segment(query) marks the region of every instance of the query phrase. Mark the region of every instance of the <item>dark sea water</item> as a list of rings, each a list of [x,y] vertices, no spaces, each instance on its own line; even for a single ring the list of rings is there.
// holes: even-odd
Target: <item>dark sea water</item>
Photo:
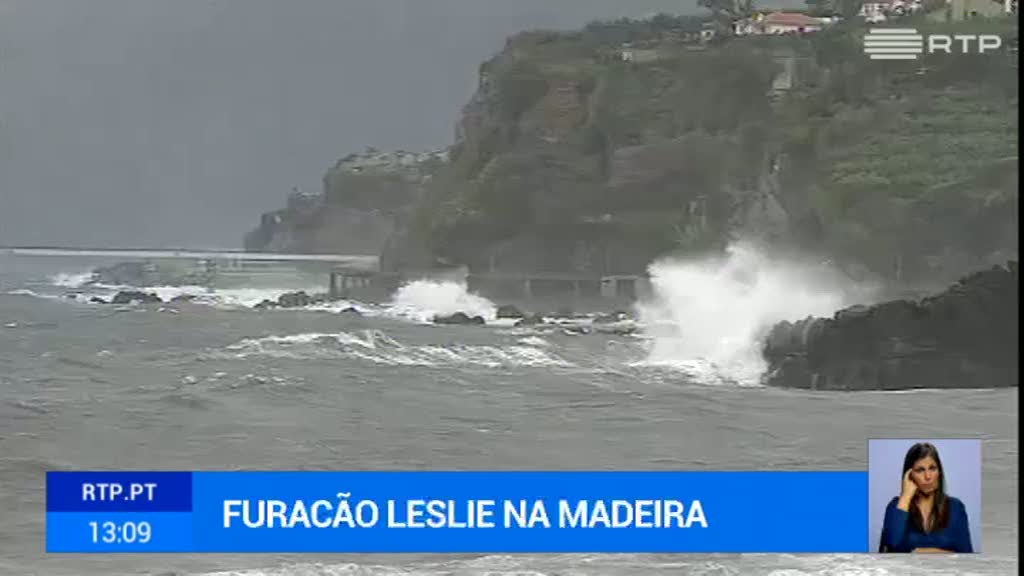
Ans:
[[[893,393],[831,393],[769,389],[717,377],[713,366],[697,361],[664,362],[665,344],[643,337],[517,329],[506,326],[436,327],[411,321],[411,311],[449,306],[436,300],[461,298],[460,306],[482,305],[451,287],[434,287],[375,317],[347,318],[328,310],[255,311],[229,302],[258,298],[219,296],[214,305],[115,306],[89,304],[62,297],[75,282],[63,275],[88,269],[83,263],[0,257],[0,575],[182,574],[311,575],[470,574],[567,575],[572,574],[817,575],[1016,574],[1018,570],[1018,390],[927,390]],[[44,472],[57,469],[374,469],[385,470],[454,469],[865,470],[868,437],[967,437],[984,439],[982,554],[956,557],[882,557],[870,555],[553,555],[517,556],[45,555],[44,550]],[[743,306],[721,304],[749,317],[757,306],[784,306],[770,291]],[[711,285],[700,292],[727,298],[730,290]],[[711,324],[686,327],[691,332],[714,332]],[[766,510],[750,521],[769,522],[773,511]],[[661,362],[650,362],[659,343]],[[824,519],[830,502],[821,502]]]

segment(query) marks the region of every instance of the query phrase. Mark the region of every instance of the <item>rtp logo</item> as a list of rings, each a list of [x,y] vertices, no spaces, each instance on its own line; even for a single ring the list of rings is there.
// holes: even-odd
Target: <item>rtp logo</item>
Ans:
[[[956,35],[932,34],[925,37],[913,28],[872,28],[864,38],[865,52],[871,60],[915,60],[927,49],[928,55],[937,52],[954,53],[954,40],[960,45],[956,47],[956,53],[983,53],[1001,48],[1002,40],[1000,36],[988,34],[977,35],[971,34]]]

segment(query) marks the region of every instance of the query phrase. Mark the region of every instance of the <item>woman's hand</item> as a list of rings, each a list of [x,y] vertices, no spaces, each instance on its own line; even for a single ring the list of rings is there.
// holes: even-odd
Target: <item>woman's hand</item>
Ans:
[[[931,547],[923,547],[921,548],[916,548],[912,551],[915,553],[943,554],[952,553],[949,551],[944,549]]]
[[[918,488],[916,484],[911,477],[912,470],[908,469],[903,478],[901,494],[897,506],[900,509],[904,511],[909,511],[910,504]]]

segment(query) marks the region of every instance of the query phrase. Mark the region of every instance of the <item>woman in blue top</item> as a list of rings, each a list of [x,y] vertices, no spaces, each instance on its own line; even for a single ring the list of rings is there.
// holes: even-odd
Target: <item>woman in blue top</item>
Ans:
[[[930,443],[919,443],[911,447],[904,459],[901,494],[889,503],[886,510],[879,548],[879,552],[956,553],[973,553],[966,508],[960,500],[945,493],[945,477],[937,449]]]

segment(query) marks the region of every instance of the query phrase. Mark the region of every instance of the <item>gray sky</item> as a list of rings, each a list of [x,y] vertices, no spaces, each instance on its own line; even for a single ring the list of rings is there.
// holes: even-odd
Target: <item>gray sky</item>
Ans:
[[[697,13],[692,0],[0,0],[0,244],[55,244],[105,246],[240,247],[243,235],[263,212],[281,207],[292,186],[319,191],[324,172],[338,158],[365,148],[420,150],[449,146],[458,113],[473,91],[478,64],[500,50],[507,35],[529,28],[576,28],[591,20],[664,12]]]

